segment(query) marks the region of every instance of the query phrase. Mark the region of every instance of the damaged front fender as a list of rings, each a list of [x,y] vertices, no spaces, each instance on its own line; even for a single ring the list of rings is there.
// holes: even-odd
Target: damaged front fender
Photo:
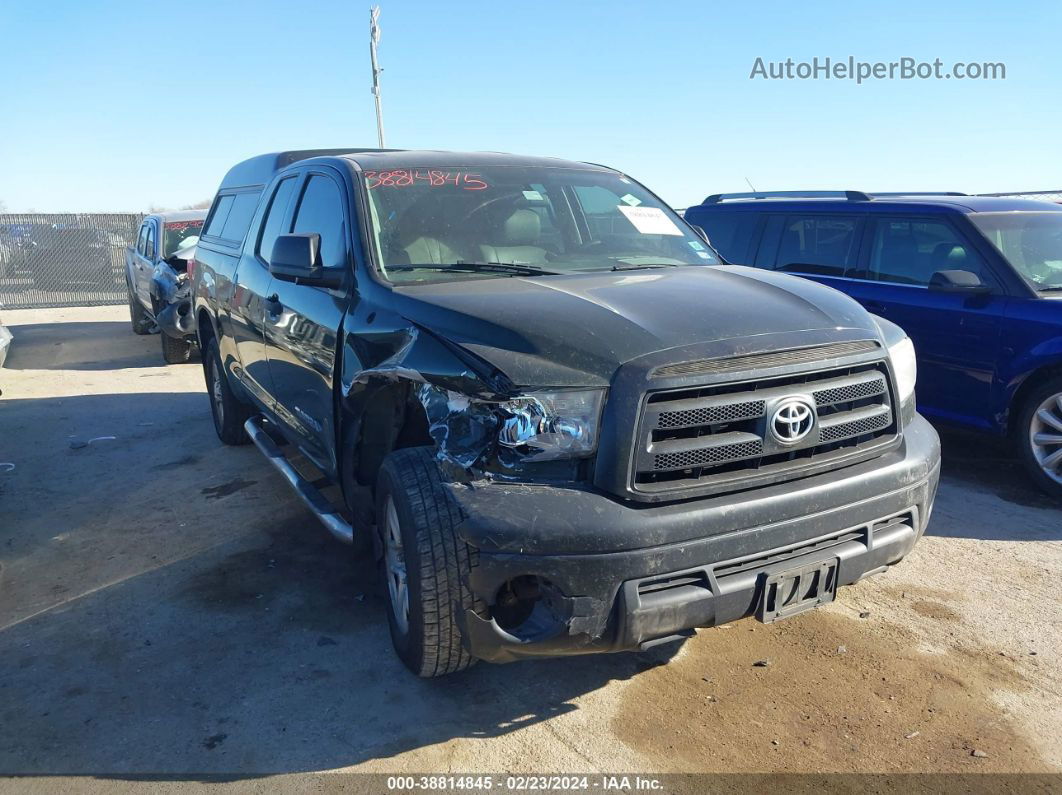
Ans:
[[[428,431],[442,459],[466,469],[472,468],[491,452],[497,438],[498,420],[490,405],[513,397],[519,391],[503,372],[450,341],[414,324],[406,326],[378,323],[371,315],[364,322],[352,316],[345,339],[341,375],[341,388],[345,404],[357,415],[378,388],[389,384],[406,383],[423,409],[428,423]]]

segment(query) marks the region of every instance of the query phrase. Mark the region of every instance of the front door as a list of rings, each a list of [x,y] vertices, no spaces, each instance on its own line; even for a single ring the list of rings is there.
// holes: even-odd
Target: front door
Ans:
[[[917,353],[919,368],[917,392],[919,408],[928,414],[947,420],[987,427],[992,426],[991,395],[1000,346],[1001,322],[1008,300],[992,273],[972,244],[947,220],[940,217],[894,217],[877,217],[868,231],[868,246],[854,279],[847,279],[843,289],[872,312],[900,325],[911,337]],[[990,295],[965,295],[928,289],[933,273],[945,270],[970,271],[996,290]]]
[[[265,343],[277,415],[286,428],[287,434],[311,460],[327,473],[335,473],[335,423],[333,391],[338,339],[352,278],[347,278],[340,290],[308,286],[272,278],[267,293],[265,329]],[[320,235],[319,266],[352,272],[345,192],[338,174],[328,169],[306,171],[289,231],[293,233],[316,233]]]

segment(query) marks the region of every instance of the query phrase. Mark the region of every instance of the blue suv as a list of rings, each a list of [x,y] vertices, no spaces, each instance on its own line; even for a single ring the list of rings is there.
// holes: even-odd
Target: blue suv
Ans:
[[[868,194],[854,191],[717,194],[685,212],[685,219],[702,229],[725,261],[804,276],[847,293],[872,312],[903,327],[915,344],[919,368],[918,409],[941,421],[1011,436],[1033,479],[1049,493],[1062,499],[1062,206],[1038,201],[946,194]]]

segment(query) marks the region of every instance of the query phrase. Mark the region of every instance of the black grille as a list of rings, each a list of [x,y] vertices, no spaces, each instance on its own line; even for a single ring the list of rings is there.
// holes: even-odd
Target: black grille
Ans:
[[[657,470],[668,470],[724,462],[761,455],[763,447],[762,441],[757,440],[659,455],[654,457],[654,465]]]
[[[660,414],[658,427],[668,429],[735,421],[763,416],[767,407],[764,401],[758,400],[741,403],[733,403],[724,405],[685,410],[664,412]]]
[[[685,388],[650,393],[642,409],[630,485],[635,492],[657,493],[709,486],[715,491],[736,490],[761,479],[783,480],[845,464],[885,447],[897,435],[888,374],[884,361],[797,375],[748,382]],[[792,444],[771,432],[771,418],[782,401],[801,397],[815,408],[816,422],[807,436]]]
[[[862,417],[858,419],[822,427],[820,431],[820,441],[829,442],[872,433],[882,430],[891,423],[891,417],[889,411],[883,411],[874,415]]]

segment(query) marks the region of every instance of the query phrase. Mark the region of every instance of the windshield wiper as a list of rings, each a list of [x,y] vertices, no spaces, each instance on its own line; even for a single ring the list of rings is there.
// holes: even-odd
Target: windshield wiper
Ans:
[[[650,269],[664,267],[680,267],[679,263],[641,263],[637,264],[616,264],[611,267],[611,271],[622,271],[646,269]]]
[[[497,262],[467,262],[462,261],[452,264],[417,264],[389,266],[385,269],[389,271],[402,271],[425,270],[471,272],[492,272],[516,275],[557,275],[556,271],[549,271],[536,266]]]

